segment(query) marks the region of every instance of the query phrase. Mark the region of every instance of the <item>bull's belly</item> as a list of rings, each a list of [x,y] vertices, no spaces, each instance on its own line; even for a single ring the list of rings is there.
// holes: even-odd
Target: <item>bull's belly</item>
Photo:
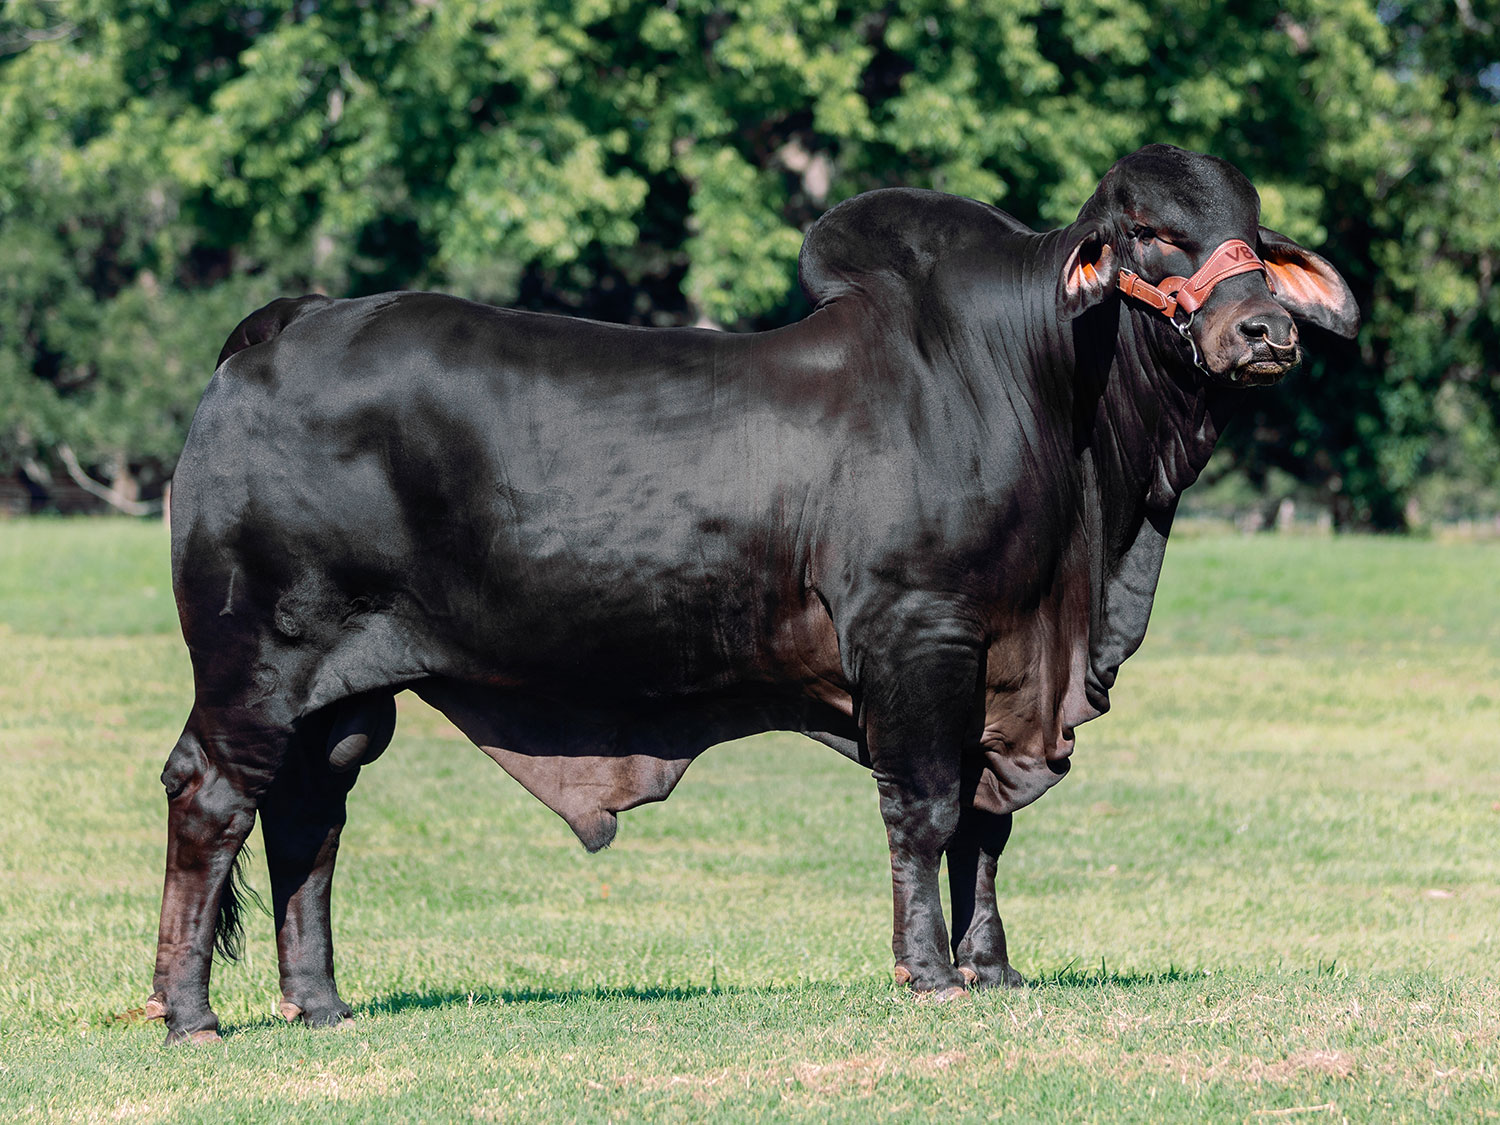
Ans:
[[[442,712],[498,764],[566,822],[589,850],[597,850],[613,840],[618,813],[645,803],[664,800],[697,755],[715,744],[771,730],[801,731],[858,758],[858,732],[849,716],[802,693],[760,690],[624,703],[566,702],[532,693],[435,677],[412,686],[424,700]]]
[[[610,842],[618,812],[666,797],[696,755],[718,743],[770,730],[802,731],[858,760],[862,750],[851,695],[843,681],[835,632],[821,603],[814,597],[778,596],[765,585],[716,574],[600,574],[575,564],[567,574],[491,583],[478,635],[462,648],[446,641],[434,675],[416,689],[534,795],[563,817],[590,850]],[[511,612],[496,612],[497,597]]]
[[[318,617],[337,617],[343,604],[372,604],[376,610],[346,618],[331,649],[319,653],[309,711],[354,691],[410,686],[567,823],[591,850],[610,842],[618,812],[666,797],[696,755],[718,743],[770,730],[803,731],[858,761],[862,749],[832,623],[816,596],[777,595],[765,582],[699,568],[676,574],[666,567],[603,567],[576,557],[519,560],[496,553],[484,565],[456,574],[450,556],[407,567],[408,581],[372,595],[316,582]],[[279,621],[308,600],[284,597]]]

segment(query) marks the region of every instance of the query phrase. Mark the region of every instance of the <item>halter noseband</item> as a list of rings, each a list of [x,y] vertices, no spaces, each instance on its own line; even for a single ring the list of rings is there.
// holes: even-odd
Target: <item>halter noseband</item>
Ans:
[[[1201,267],[1189,279],[1171,275],[1155,285],[1147,282],[1134,272],[1123,268],[1119,270],[1117,285],[1126,297],[1138,300],[1177,323],[1176,314],[1180,309],[1188,314],[1189,320],[1218,284],[1231,277],[1254,271],[1265,273],[1268,286],[1275,292],[1275,286],[1268,268],[1248,243],[1239,239],[1230,239],[1220,244]]]

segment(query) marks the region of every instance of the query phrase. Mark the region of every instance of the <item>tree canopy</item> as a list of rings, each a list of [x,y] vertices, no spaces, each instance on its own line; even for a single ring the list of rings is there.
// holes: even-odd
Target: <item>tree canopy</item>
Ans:
[[[317,290],[344,296],[402,287],[441,288],[477,299],[634,322],[769,326],[806,314],[794,272],[803,229],[829,205],[860,190],[900,183],[986,199],[1039,227],[1069,222],[1114,159],[1152,140],[1215,153],[1237,163],[1260,188],[1266,223],[1327,256],[1352,284],[1368,321],[1354,344],[1317,337],[1308,366],[1279,391],[1260,395],[1213,467],[1259,483],[1275,472],[1321,493],[1347,525],[1400,526],[1415,499],[1436,516],[1500,512],[1500,171],[1500,2],[1317,0],[1143,4],[1125,0],[665,0],[297,0],[293,3],[219,3],[201,0],[9,0],[0,13],[0,471],[57,472],[72,457],[127,497],[165,481],[223,338],[243,314],[272,295]]]

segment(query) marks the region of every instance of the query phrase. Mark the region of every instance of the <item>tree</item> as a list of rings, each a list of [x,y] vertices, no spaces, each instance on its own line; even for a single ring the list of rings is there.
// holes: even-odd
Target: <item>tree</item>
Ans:
[[[1350,279],[1369,318],[1357,346],[1316,339],[1310,367],[1230,434],[1220,468],[1260,479],[1276,467],[1323,491],[1346,524],[1397,525],[1426,480],[1469,481],[1427,497],[1500,495],[1496,463],[1473,464],[1500,416],[1494,264],[1500,237],[1497,5],[1465,0],[1456,21],[1446,4],[1361,0],[1148,6],[1123,0],[906,0],[902,2],[554,0],[299,0],[290,4],[147,0],[11,0],[0,26],[0,466],[54,458],[65,444],[96,472],[151,491],[163,482],[219,343],[240,315],[274,292],[360,293],[409,286],[443,287],[485,300],[640,322],[770,326],[805,314],[794,273],[801,232],[826,206],[860,190],[897,182],[979,196],[1039,225],[1067,222],[1116,157],[1154,139],[1217,153],[1237,162],[1261,188],[1267,223],[1326,253]]]

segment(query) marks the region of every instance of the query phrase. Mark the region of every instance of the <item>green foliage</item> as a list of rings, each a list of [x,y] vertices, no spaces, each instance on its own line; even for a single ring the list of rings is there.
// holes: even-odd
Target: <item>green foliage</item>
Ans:
[[[1113,159],[1153,139],[1218,153],[1238,163],[1262,189],[1266,222],[1329,256],[1353,284],[1368,320],[1356,345],[1314,337],[1309,368],[1283,389],[1256,397],[1228,444],[1233,467],[1258,486],[1279,470],[1322,492],[1344,524],[1399,525],[1413,496],[1440,515],[1486,507],[1500,486],[1493,459],[1470,460],[1500,419],[1500,300],[1493,279],[1500,252],[1499,4],[1350,0],[1153,7],[1129,0],[905,0],[895,3],[763,0],[727,6],[714,0],[465,0],[136,3],[122,0],[12,0],[0,15],[0,470],[69,443],[94,468],[152,488],[168,477],[183,426],[224,334],[264,295],[311,290],[348,295],[397,287],[446,287],[480,299],[651,323],[778,324],[806,312],[794,280],[801,230],[832,202],[866,188],[901,182],[985,198],[1040,226],[1068,222]]]

